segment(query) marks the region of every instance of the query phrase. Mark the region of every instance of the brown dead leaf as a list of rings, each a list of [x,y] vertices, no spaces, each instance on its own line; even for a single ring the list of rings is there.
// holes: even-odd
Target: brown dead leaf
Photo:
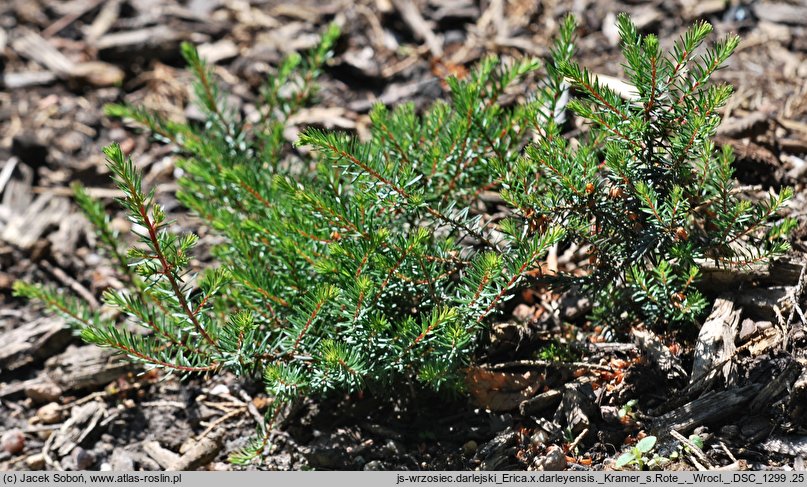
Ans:
[[[471,395],[478,404],[489,410],[502,412],[517,409],[520,403],[532,397],[544,383],[544,377],[532,371],[521,373],[493,371],[479,367],[470,367],[466,376],[466,384]]]

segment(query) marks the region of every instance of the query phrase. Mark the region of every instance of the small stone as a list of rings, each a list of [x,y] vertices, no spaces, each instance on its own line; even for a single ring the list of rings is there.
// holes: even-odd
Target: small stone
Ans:
[[[373,460],[367,463],[366,463],[364,467],[363,466],[363,471],[381,471],[385,470],[384,464],[381,461],[377,460]]]
[[[13,455],[21,452],[25,447],[25,437],[21,430],[15,428],[4,433],[0,439],[0,442],[4,451]]]
[[[25,462],[27,467],[31,470],[42,470],[45,465],[45,459],[43,453],[37,453],[30,455],[26,458]]]
[[[526,304],[522,303],[515,307],[512,313],[514,319],[520,322],[529,322],[533,319],[535,312],[535,308]]]
[[[217,396],[229,395],[230,394],[230,390],[229,389],[226,385],[222,384],[219,384],[215,386],[208,392],[212,395]]]
[[[52,436],[54,431],[52,430],[47,429],[45,430],[41,430],[36,432],[36,435],[40,440],[45,441]]]
[[[41,382],[36,382],[26,386],[24,391],[26,396],[31,399],[35,403],[43,404],[57,401],[61,395],[62,391],[58,385],[52,382],[46,381]]]
[[[112,470],[117,471],[134,471],[134,462],[133,458],[129,454],[129,453],[122,449],[116,449],[111,456],[110,461]]]
[[[566,467],[566,458],[564,452],[560,447],[554,445],[549,447],[545,456],[536,458],[535,463],[535,470],[542,471],[563,471]]]
[[[532,435],[531,434],[530,440],[530,444],[534,447],[540,447],[544,445],[549,438],[549,434],[541,429],[540,429]]]
[[[741,328],[739,334],[740,341],[745,341],[753,335],[757,330],[757,326],[754,320],[747,317],[741,324]]]
[[[406,450],[404,446],[399,442],[393,439],[389,439],[383,446],[382,451],[387,455],[393,457],[398,457],[404,455]]]
[[[476,452],[478,448],[478,444],[477,442],[473,440],[468,440],[463,446],[463,452],[465,456],[473,456]]]
[[[95,459],[91,453],[87,452],[83,447],[77,446],[72,451],[71,455],[73,462],[78,470],[86,470],[90,467],[95,463]]]
[[[56,138],[55,144],[59,149],[68,154],[76,154],[85,144],[86,136],[78,132],[72,131],[64,134]]]
[[[99,468],[99,471],[112,471],[112,467],[110,463],[104,462],[103,464],[102,462]]]
[[[59,404],[54,402],[50,402],[37,410],[36,416],[40,419],[42,423],[48,425],[57,423],[61,421],[63,417],[61,408]]]

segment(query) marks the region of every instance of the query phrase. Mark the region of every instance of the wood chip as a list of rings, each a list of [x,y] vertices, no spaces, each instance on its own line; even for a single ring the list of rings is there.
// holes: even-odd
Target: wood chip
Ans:
[[[753,11],[757,18],[771,22],[792,25],[807,25],[807,6],[801,5],[794,5],[783,3],[771,3],[765,2],[763,3],[757,3],[753,5]]]
[[[60,319],[51,318],[45,319],[44,318],[31,321],[4,333],[0,334],[0,367],[4,370],[14,370],[33,363],[60,351],[70,341],[70,333],[64,328],[64,322]]]
[[[47,360],[45,364],[48,376],[66,390],[78,390],[103,386],[134,369],[132,364],[124,360],[117,354],[111,350],[89,345],[79,347],[71,346],[63,353]]]
[[[648,355],[653,364],[670,378],[685,377],[686,373],[681,366],[679,361],[652,331],[633,328],[631,333],[638,348]]]
[[[724,362],[722,369],[724,379],[729,383],[729,378],[732,372],[733,362],[727,359],[733,355],[736,349],[734,341],[737,333],[742,308],[736,308],[732,300],[721,296],[715,302],[711,312],[704,322],[700,330],[695,347],[692,371],[690,375],[690,384],[707,374],[713,376],[718,373],[713,367],[715,363]],[[707,376],[706,380],[710,380]]]
[[[764,450],[778,453],[790,456],[807,456],[807,435],[795,435],[791,436],[773,436],[761,445]]]
[[[425,42],[434,58],[442,56],[443,52],[442,42],[437,37],[430,26],[423,17],[417,7],[412,0],[392,0],[393,4],[400,14],[403,19],[417,37]]]
[[[50,194],[42,194],[34,200],[32,204],[21,213],[14,214],[0,234],[0,239],[25,250],[30,250],[43,235],[48,228],[58,223],[70,213],[70,204],[68,199],[55,197]]]
[[[75,63],[65,56],[42,37],[35,33],[30,33],[12,42],[12,46],[20,55],[33,60],[48,69],[60,78],[86,83],[100,87],[117,85],[124,79],[124,72],[119,68],[111,64],[97,61],[93,61],[81,63]]]
[[[652,429],[660,434],[667,434],[671,429],[683,434],[687,434],[697,427],[716,420],[729,417],[747,403],[761,387],[755,383],[746,386],[729,390],[708,393],[654,420]]]

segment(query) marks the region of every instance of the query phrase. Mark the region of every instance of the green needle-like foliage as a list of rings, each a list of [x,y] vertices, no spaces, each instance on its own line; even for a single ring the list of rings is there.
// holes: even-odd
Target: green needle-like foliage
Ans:
[[[709,258],[721,266],[749,266],[787,251],[786,236],[796,223],[788,218],[771,223],[793,192],[788,188],[757,204],[738,198],[734,191],[731,149],[716,150],[712,141],[720,121],[718,110],[733,92],[730,86],[707,84],[711,76],[720,68],[736,47],[739,39],[732,35],[704,49],[701,45],[713,29],[708,23],[698,22],[676,43],[672,53],[662,53],[655,35],[640,36],[627,15],[618,17],[627,78],[636,90],[631,95],[619,94],[597,81],[587,70],[567,60],[556,67],[582,97],[569,101],[569,108],[588,123],[588,133],[573,144],[561,137],[561,128],[550,123],[544,136],[526,150],[526,158],[514,167],[500,166],[502,180],[517,183],[505,186],[504,196],[513,206],[533,211],[538,217],[563,226],[570,241],[589,249],[591,266],[585,277],[559,276],[560,284],[578,285],[596,298],[595,316],[622,327],[642,321],[651,326],[689,323],[701,316],[707,301],[696,288],[701,264]]]
[[[225,238],[214,250],[218,265],[195,276],[188,267],[196,236],[175,234],[154,195],[142,187],[142,175],[116,144],[105,149],[107,160],[139,242],[125,254],[100,205],[77,186],[76,199],[96,228],[101,246],[118,264],[129,290],[104,294],[104,303],[117,309],[142,331],[103,318],[77,302],[43,286],[17,283],[16,293],[43,301],[70,322],[86,341],[115,349],[150,367],[181,374],[229,372],[262,379],[274,399],[255,440],[232,459],[244,463],[264,450],[283,405],[301,396],[384,387],[412,379],[439,389],[459,387],[481,332],[501,303],[537,274],[550,246],[569,243],[591,248],[592,266],[586,277],[550,276],[555,285],[581,285],[600,300],[600,317],[669,324],[694,320],[706,303],[695,287],[700,259],[711,258],[727,265],[744,265],[783,252],[791,222],[769,223],[789,195],[788,190],[758,204],[734,196],[730,152],[718,153],[710,142],[719,121],[716,111],[731,93],[728,87],[706,84],[737,44],[731,37],[696,57],[693,53],[712,28],[697,23],[669,56],[661,55],[655,36],[640,37],[626,16],[620,22],[629,79],[637,88],[636,98],[623,99],[572,62],[574,21],[566,18],[546,65],[546,77],[529,96],[512,100],[517,83],[534,78],[541,63],[530,58],[507,64],[494,57],[484,59],[466,79],[448,78],[449,97],[419,115],[412,104],[373,108],[370,140],[360,142],[354,135],[307,128],[296,143],[314,151],[293,156],[283,137],[286,121],[316,96],[316,79],[330,56],[339,31],[329,27],[318,47],[306,55],[292,55],[280,65],[261,93],[260,117],[247,121],[225,104],[219,84],[192,45],[181,49],[195,77],[195,93],[207,118],[203,126],[173,123],[134,106],[114,105],[107,112],[145,127],[160,139],[174,143],[182,155],[179,199]],[[561,136],[570,85],[583,96],[567,105],[590,124],[586,135],[572,143]],[[505,219],[491,217],[481,194],[498,190],[507,204]]]

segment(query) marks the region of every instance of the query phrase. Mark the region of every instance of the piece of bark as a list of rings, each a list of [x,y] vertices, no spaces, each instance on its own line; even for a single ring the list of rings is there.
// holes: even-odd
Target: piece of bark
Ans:
[[[70,333],[65,329],[63,320],[55,318],[48,318],[31,321],[0,335],[0,369],[7,370],[14,370],[24,366],[29,365],[57,353],[67,345],[70,339]]]
[[[180,457],[181,456],[161,446],[158,441],[147,441],[143,443],[143,450],[163,468],[167,470],[171,470],[171,467],[179,461]]]
[[[753,400],[749,407],[750,411],[755,412],[759,412],[772,404],[781,397],[781,393],[793,390],[792,386],[801,372],[801,366],[794,360],[789,363],[787,367],[771,381],[766,384]]]
[[[107,0],[102,6],[100,11],[91,24],[84,29],[85,40],[92,45],[96,40],[109,31],[109,30],[119,18],[122,0]]]
[[[780,285],[791,286],[797,284],[804,264],[800,259],[793,257],[785,257],[775,260],[769,264],[756,264],[740,267],[735,266],[717,267],[712,260],[697,262],[701,269],[701,279],[700,288],[714,290],[722,290],[728,287],[735,287],[741,283],[751,281],[757,281],[761,284],[770,285]]]
[[[123,59],[130,58],[135,52],[139,56],[159,56],[176,53],[179,43],[187,38],[187,34],[165,25],[152,27],[129,31],[119,32],[104,35],[95,41],[95,46],[99,51],[99,56],[104,59],[112,58],[117,59]]]
[[[70,213],[70,202],[65,198],[57,198],[50,194],[41,194],[23,212],[13,215],[8,222],[0,235],[1,239],[24,250],[30,250],[37,241],[49,227],[58,223]]]
[[[9,90],[16,89],[22,89],[31,87],[48,85],[56,82],[59,78],[56,74],[49,71],[27,71],[25,72],[13,72],[3,73],[0,79],[2,79],[2,87]]]
[[[59,385],[47,378],[42,378],[24,382],[24,394],[36,404],[55,402],[60,398],[64,391]]]
[[[709,373],[705,380],[709,380],[718,373],[714,368],[714,363],[723,362],[722,373],[726,382],[730,383],[729,379],[731,375],[733,364],[729,358],[734,354],[736,347],[734,342],[742,309],[735,307],[733,301],[724,297],[720,297],[715,302],[711,312],[704,322],[700,330],[695,347],[692,371],[690,375],[690,384]]]
[[[37,33],[30,33],[12,42],[12,47],[21,55],[32,60],[45,67],[61,78],[90,84],[99,87],[116,85],[124,79],[124,72],[116,66],[104,62],[94,61],[79,63],[73,62]]]
[[[727,419],[753,398],[761,387],[755,383],[742,387],[716,392],[710,392],[676,409],[653,420],[653,430],[664,436],[672,429],[682,434],[686,434],[699,426],[723,419]]]
[[[156,441],[148,441],[143,444],[144,451],[165,469],[171,471],[192,471],[210,463],[215,459],[222,447],[221,440],[222,437],[221,432],[217,432],[201,439],[195,442],[193,445],[186,453],[179,455],[163,447]]]
[[[236,57],[239,53],[239,48],[231,39],[224,39],[214,43],[208,43],[199,45],[197,49],[200,57],[210,64],[215,64],[221,61]]]
[[[520,413],[524,416],[531,416],[553,407],[557,407],[561,400],[562,396],[562,392],[558,390],[549,390],[523,402],[519,406]]]
[[[68,455],[75,447],[79,445],[93,432],[107,412],[106,407],[101,403],[96,401],[92,401],[87,403],[73,408],[71,412],[71,416],[53,436],[53,440],[49,445],[49,450],[54,451],[61,457]]]
[[[803,5],[792,5],[784,3],[771,3],[766,2],[753,5],[754,14],[760,19],[776,23],[791,25],[807,25],[807,8]]]
[[[681,367],[680,362],[652,331],[633,328],[631,333],[638,348],[648,355],[654,365],[661,371],[666,374],[669,379],[673,379],[686,376],[685,370]]]
[[[197,441],[192,448],[182,455],[178,461],[169,470],[184,471],[188,471],[195,470],[210,463],[215,459],[222,447],[221,443],[220,436],[209,435]]]
[[[103,386],[134,369],[134,366],[112,351],[91,345],[86,345],[79,347],[71,346],[65,352],[46,361],[46,372],[48,376],[65,390],[78,390]]]
[[[403,19],[413,32],[417,38],[424,41],[433,56],[438,57],[442,56],[443,52],[443,44],[423,17],[418,8],[412,0],[392,0],[393,4],[400,14]]]
[[[807,435],[795,435],[791,436],[774,436],[761,444],[763,451],[769,451],[790,456],[807,456]]]
[[[590,430],[591,424],[591,419],[596,413],[594,392],[591,383],[572,382],[566,385],[563,392],[563,397],[553,419],[555,423],[564,424],[571,430],[574,435],[578,435],[585,430]]]

